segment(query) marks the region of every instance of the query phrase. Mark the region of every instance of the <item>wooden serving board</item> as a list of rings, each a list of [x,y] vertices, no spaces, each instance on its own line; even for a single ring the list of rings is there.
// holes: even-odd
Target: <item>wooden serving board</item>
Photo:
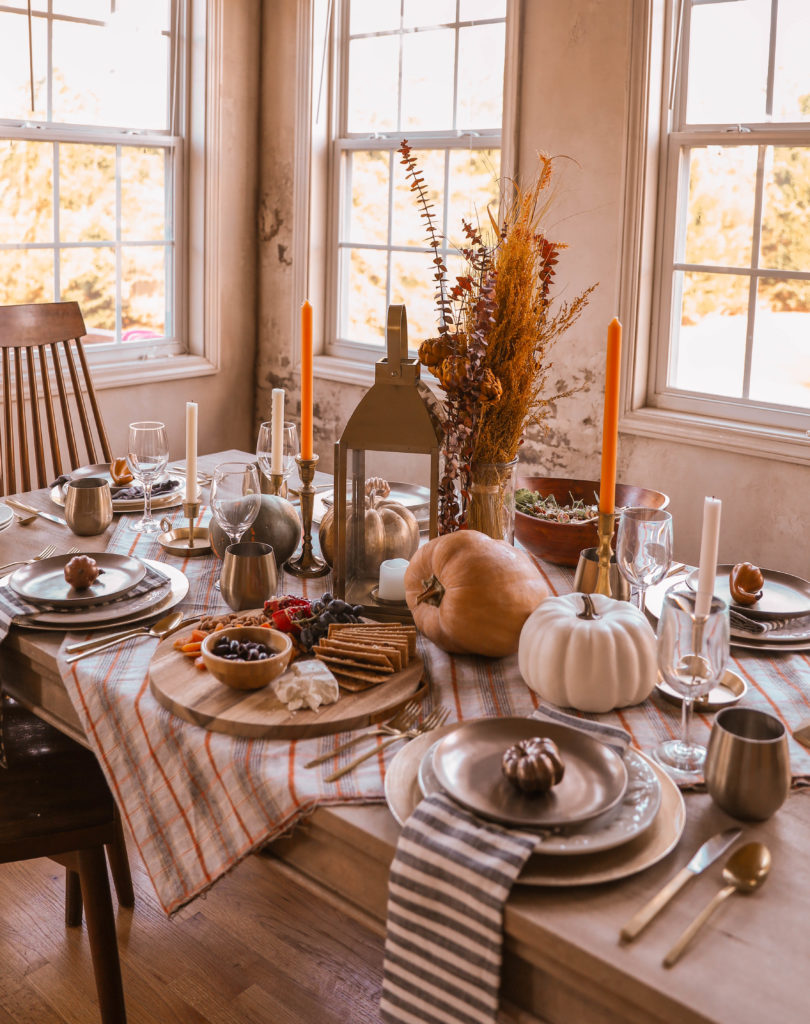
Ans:
[[[206,670],[197,669],[192,661],[174,648],[175,634],[160,642],[150,663],[149,673],[151,691],[161,705],[188,722],[213,731],[246,738],[299,739],[330,734],[367,726],[390,715],[410,699],[427,691],[421,684],[424,666],[418,654],[405,669],[392,675],[387,681],[367,690],[351,693],[341,690],[339,700],[314,712],[307,709],[291,712],[277,700],[270,685],[259,690],[240,691],[221,683]],[[195,627],[189,624],[188,632]]]

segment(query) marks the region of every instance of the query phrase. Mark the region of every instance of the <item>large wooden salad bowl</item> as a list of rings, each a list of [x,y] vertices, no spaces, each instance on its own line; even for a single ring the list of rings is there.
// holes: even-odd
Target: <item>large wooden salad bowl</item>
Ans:
[[[515,535],[517,540],[532,553],[553,564],[576,567],[581,550],[597,545],[597,522],[571,523],[558,523],[545,520],[515,510]],[[554,496],[559,505],[571,504],[571,499],[581,499],[588,503],[594,503],[600,487],[599,481],[595,481],[537,476],[526,476],[518,478],[518,487],[538,492],[543,497]],[[669,496],[653,489],[623,484],[616,484],[616,505],[617,513],[624,507],[638,506],[662,509],[669,505]]]

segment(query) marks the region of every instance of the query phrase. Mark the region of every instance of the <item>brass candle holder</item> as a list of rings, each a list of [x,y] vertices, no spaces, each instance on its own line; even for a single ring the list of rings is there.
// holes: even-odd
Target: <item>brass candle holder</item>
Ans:
[[[598,541],[597,548],[598,570],[594,592],[610,597],[616,596],[612,593],[610,575],[610,569],[612,553],[612,540],[615,522],[615,513],[602,513],[600,510],[598,518]]]
[[[200,511],[201,504],[199,498],[191,501],[183,500],[183,517],[187,520],[188,526],[171,529],[169,519],[160,520],[164,531],[157,540],[168,553],[182,557],[191,557],[204,554],[211,551],[208,527],[198,527],[194,525]]]
[[[296,457],[301,483],[299,491],[303,534],[303,545],[299,555],[285,563],[285,571],[295,576],[303,578],[314,578],[326,575],[331,571],[329,566],[325,561],[314,554],[312,542],[312,520],[315,491],[313,481],[319,457],[315,454],[309,459],[304,459],[299,453]]]
[[[287,484],[282,474],[278,473],[272,473],[268,475],[262,473],[262,493],[283,497],[287,497]]]

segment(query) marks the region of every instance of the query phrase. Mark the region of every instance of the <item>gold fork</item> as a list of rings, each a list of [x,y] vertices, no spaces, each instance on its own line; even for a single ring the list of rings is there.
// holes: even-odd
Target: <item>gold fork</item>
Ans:
[[[420,709],[418,701],[410,701],[388,722],[369,732],[353,737],[336,748],[309,761],[304,767],[309,769],[328,761],[364,739],[379,736],[398,735],[405,732],[414,725]]]
[[[56,546],[53,544],[47,546],[39,553],[30,559],[18,560],[10,562],[0,567],[0,573],[4,573],[9,567],[16,565],[26,565],[51,556],[55,553]]]
[[[374,756],[392,744],[401,740],[410,740],[442,725],[446,720],[450,712],[448,708],[441,706],[431,712],[419,723],[397,736],[392,736],[343,767],[325,777],[324,781],[330,783],[336,781],[363,762]]]

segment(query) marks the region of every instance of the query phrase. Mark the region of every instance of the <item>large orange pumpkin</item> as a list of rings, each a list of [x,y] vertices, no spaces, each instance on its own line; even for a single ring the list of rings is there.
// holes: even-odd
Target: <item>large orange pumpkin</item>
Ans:
[[[522,626],[530,614],[548,595],[548,590],[539,572],[529,556],[502,541],[492,539],[478,531],[464,530],[433,539],[416,551],[405,574],[406,600],[417,627],[441,648],[451,653],[476,654],[494,657],[506,656],[517,651]]]

